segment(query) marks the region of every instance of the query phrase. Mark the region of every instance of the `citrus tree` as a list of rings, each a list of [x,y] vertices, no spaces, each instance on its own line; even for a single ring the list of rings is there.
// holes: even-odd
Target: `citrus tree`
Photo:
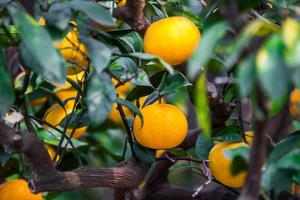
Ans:
[[[244,200],[267,199],[296,199],[299,193],[300,175],[300,20],[300,2],[296,0],[254,0],[250,1],[234,0],[98,0],[41,0],[33,1],[0,0],[0,7],[0,93],[0,200],[79,199],[173,199],[211,199],[215,200],[236,199]],[[104,190],[90,188],[112,188]]]

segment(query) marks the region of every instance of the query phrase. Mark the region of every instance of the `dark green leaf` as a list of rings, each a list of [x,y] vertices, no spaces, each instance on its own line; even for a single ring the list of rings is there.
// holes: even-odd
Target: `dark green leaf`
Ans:
[[[228,126],[221,130],[217,135],[213,137],[214,140],[221,141],[229,141],[233,142],[242,141],[241,129],[237,126],[233,125],[229,126]]]
[[[1,75],[0,82],[0,120],[4,115],[7,111],[8,111],[10,107],[14,102],[15,97],[14,94],[14,90],[10,75],[8,71],[7,72],[6,64],[3,52],[4,51],[0,50],[0,77]]]
[[[143,118],[142,114],[136,105],[129,101],[123,100],[125,99],[117,98],[116,101],[117,103],[121,104],[121,105],[126,107],[130,109],[133,113],[138,115],[142,122],[143,125]]]
[[[212,140],[210,139],[209,139],[202,134],[200,134],[197,139],[196,142],[195,148],[196,154],[197,155],[199,159],[207,160],[208,158],[209,153],[211,149],[214,145]]]
[[[166,75],[166,77],[162,80],[160,85],[158,88],[162,95],[165,94],[172,92],[173,92],[177,89],[181,88],[182,87],[191,86],[192,84],[187,80],[183,74],[176,70],[175,69],[174,74],[170,74]]]
[[[204,32],[203,37],[202,37],[196,50],[189,61],[188,62],[188,77],[192,79],[193,79],[198,75],[200,71],[211,57],[214,53],[215,48],[220,41],[228,30],[228,24],[224,22],[220,22],[220,23],[214,25]]]
[[[133,143],[133,150],[135,154],[138,158],[141,161],[146,164],[150,164],[154,162],[155,162],[155,151],[153,150],[148,149],[136,143]]]
[[[144,70],[140,69],[139,69],[137,73],[137,76],[133,79],[131,81],[133,84],[142,86],[146,86],[153,87],[146,72]]]
[[[90,57],[95,67],[95,70],[100,74],[107,66],[110,60],[111,56],[112,53],[110,48],[109,48],[105,45],[99,41],[89,38],[81,36],[78,38],[85,44],[87,48],[89,53],[89,57]]]
[[[60,123],[61,128],[62,127],[65,127],[67,124],[68,121],[68,128],[76,128],[87,127],[89,125],[90,121],[89,117],[87,112],[81,113],[84,111],[77,111],[72,114],[67,115]]]
[[[174,71],[173,67],[164,61],[162,59],[150,54],[144,53],[132,53],[128,55],[130,56],[141,59],[143,60],[156,62],[161,64],[169,73],[173,74],[174,72]]]
[[[238,69],[238,75],[237,73],[238,78],[239,90],[241,97],[245,97],[250,93],[254,86],[256,80],[255,63],[255,59],[254,55],[250,55],[252,56],[248,57],[239,64]]]
[[[18,5],[14,3],[12,3],[7,7],[9,12],[15,23],[15,24],[19,25],[19,33],[22,40],[22,46],[20,47],[21,53],[22,58],[27,67],[31,68],[32,70],[41,75],[48,80],[54,83],[63,84],[65,80],[65,67],[64,62],[58,52],[53,45],[50,37],[46,30],[41,26],[30,16]]]
[[[112,108],[113,103],[115,100],[116,96],[114,84],[112,82],[111,78],[107,74],[101,73],[103,74],[94,74],[88,86],[87,95],[87,102],[89,115],[91,122],[95,123],[96,124],[100,124],[105,121]]]
[[[110,14],[108,10],[104,9],[101,5],[95,2],[79,0],[74,0],[67,3],[74,9],[80,11],[84,13],[91,19],[103,25],[111,26],[114,25],[114,21],[111,14]]]

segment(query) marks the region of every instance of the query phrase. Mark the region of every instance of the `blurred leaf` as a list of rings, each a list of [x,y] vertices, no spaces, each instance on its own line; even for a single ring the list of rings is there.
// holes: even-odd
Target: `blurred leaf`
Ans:
[[[230,158],[228,159],[233,159],[237,156],[239,156],[243,158],[243,159],[247,161],[248,159],[249,161],[249,154],[250,148],[249,146],[247,147],[244,146],[242,147],[231,149],[227,149],[224,151],[225,155],[225,157]]]
[[[285,94],[279,99],[271,99],[268,104],[269,110],[270,108],[269,115],[270,117],[274,117],[274,116],[278,115],[278,114],[284,107],[285,106],[289,96],[288,94],[288,90],[287,89],[286,94]]]
[[[247,97],[253,88],[256,80],[255,62],[255,58],[254,55],[251,55],[241,62],[238,67],[238,75],[237,73],[239,88],[239,92],[242,98],[243,97]]]
[[[13,42],[19,42],[20,38],[19,37],[19,33],[18,35],[17,29],[15,25],[9,25],[11,26],[6,26],[8,33],[9,31],[10,37],[2,26],[0,26],[0,45],[7,45],[12,43]]]
[[[286,154],[284,157],[277,161],[276,167],[278,168],[285,169],[289,169],[300,170],[300,148],[297,148]]]
[[[92,123],[96,124],[100,124],[105,121],[112,108],[113,103],[116,97],[115,88],[110,77],[107,74],[104,73],[100,74],[94,74],[88,86],[87,91],[87,101],[89,116]]]
[[[289,79],[288,71],[285,67],[283,62],[284,46],[282,41],[280,37],[275,35],[268,39],[267,41],[262,47],[258,53],[256,60],[257,72],[260,82],[264,90],[274,99],[280,99],[285,94],[288,87],[289,82],[288,77]]]
[[[231,126],[227,126],[219,132],[213,138],[213,140],[222,141],[228,141],[233,142],[242,141],[241,128],[237,126],[233,125],[229,125]]]
[[[63,2],[56,2],[52,4],[51,5],[47,11],[48,12],[43,12],[43,16],[46,20],[47,24],[45,25],[49,26],[47,25],[55,26],[53,27],[60,29],[58,30],[63,30],[67,28],[68,27],[72,12],[70,6],[69,6]]]
[[[94,2],[88,1],[78,0],[74,0],[67,3],[74,9],[80,11],[84,13],[91,19],[103,25],[110,26],[114,25],[114,21],[111,14],[110,14],[108,10],[104,9],[100,4]]]
[[[173,74],[174,72],[174,71],[173,67],[164,61],[160,58],[150,54],[144,53],[132,53],[128,55],[139,59],[140,59],[148,61],[151,61],[159,63],[170,73]]]
[[[253,0],[249,1],[237,0],[237,3],[240,11],[246,10],[248,9],[255,8],[258,4],[262,2],[264,0]]]
[[[196,111],[198,123],[201,127],[205,136],[210,137],[211,131],[211,123],[210,114],[209,105],[206,88],[206,80],[205,75],[207,74],[203,71],[200,75],[200,76],[197,82],[196,87],[195,99],[197,100],[195,102],[197,109]]]
[[[18,30],[21,38],[22,38],[21,56],[27,66],[37,73],[42,75],[45,78],[54,83],[63,84],[65,80],[66,73],[63,59],[60,56],[58,52],[53,45],[50,37],[46,30],[41,26],[18,5],[14,3],[10,3],[7,7],[10,14],[14,21],[18,25]]]
[[[89,38],[81,36],[79,38],[86,46],[88,50],[89,56],[91,59],[95,67],[95,70],[100,74],[107,66],[108,65],[112,54],[111,49],[102,43],[96,40]]]
[[[62,127],[65,127],[67,124],[68,121],[68,128],[78,128],[85,127],[89,126],[90,120],[87,112],[82,112],[84,111],[80,110],[66,116],[60,123],[61,128]]]
[[[204,32],[202,37],[196,50],[188,62],[188,77],[192,79],[193,79],[199,74],[200,70],[204,68],[204,66],[214,53],[215,48],[220,41],[228,30],[228,24],[224,22],[219,22],[221,23],[216,24],[209,28]]]
[[[158,88],[159,92],[160,90],[161,95],[166,94],[172,92],[173,92],[177,89],[181,88],[182,87],[190,86],[192,85],[186,78],[183,74],[176,70],[175,69],[174,74],[167,74],[161,82],[161,83]]]
[[[144,70],[140,69],[138,69],[137,74],[137,76],[133,79],[131,81],[133,84],[142,86],[146,86],[153,87],[146,72]]]
[[[3,52],[3,50],[0,50],[0,93],[0,120],[4,115],[7,111],[8,111],[10,107],[14,102],[15,97],[14,95],[14,91],[13,84],[11,80],[11,77],[6,67],[6,64]]]
[[[168,150],[167,151],[167,152],[172,154],[173,155],[177,156],[178,157],[184,157],[188,156],[188,153],[184,150],[180,148],[176,148]]]
[[[49,144],[54,146],[58,146],[61,137],[61,133],[58,132],[52,129],[51,128],[50,132],[51,133],[47,132],[48,131],[44,129],[42,130],[37,131],[37,136],[41,139],[42,139],[44,143]],[[85,142],[77,140],[73,138],[71,140],[75,148],[80,148],[89,146],[89,144]],[[67,139],[65,139],[62,145],[63,146],[65,146],[67,142]],[[69,143],[67,146],[67,149],[72,149],[72,147]]]
[[[138,158],[141,161],[146,164],[150,164],[154,162],[155,162],[156,158],[155,160],[155,151],[153,150],[148,149],[136,143],[133,143],[133,150],[135,154]]]
[[[195,148],[196,154],[197,155],[199,159],[206,160],[208,159],[208,156],[211,149],[214,145],[212,140],[204,136],[204,134],[200,134],[197,139],[196,142]]]
[[[273,24],[268,23],[264,21],[258,19],[253,21],[247,25],[234,43],[232,49],[229,56],[226,58],[225,65],[228,69],[231,69],[233,65],[237,63],[239,57],[243,51],[248,45],[252,38],[256,36],[259,37],[265,37],[275,32],[277,32],[278,28]]]

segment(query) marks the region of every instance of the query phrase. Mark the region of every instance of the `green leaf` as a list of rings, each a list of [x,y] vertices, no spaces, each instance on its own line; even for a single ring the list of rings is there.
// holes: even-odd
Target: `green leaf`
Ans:
[[[133,150],[135,154],[138,158],[141,161],[146,164],[150,164],[154,162],[155,162],[155,151],[153,150],[148,149],[136,143],[133,143]]]
[[[220,22],[220,23],[214,25],[205,31],[202,37],[196,50],[188,62],[188,77],[192,79],[193,79],[198,75],[200,71],[212,56],[217,45],[223,37],[227,31],[228,29],[228,24],[224,22]]]
[[[114,84],[112,82],[111,77],[104,73],[101,74],[94,74],[88,86],[87,93],[87,99],[88,111],[91,122],[95,124],[100,124],[105,121],[112,108],[114,100],[115,100],[116,96]]]
[[[17,29],[15,25],[8,25],[10,26],[6,26],[7,30],[10,34],[10,37],[4,29],[3,27],[0,27],[0,45],[7,45],[12,43],[13,42],[19,42],[20,39],[18,33],[17,34]]]
[[[84,13],[91,19],[103,25],[110,26],[114,25],[114,21],[111,14],[110,15],[109,11],[104,8],[99,4],[94,2],[88,1],[78,0],[74,0],[67,3],[75,10],[76,10],[80,11]]]
[[[297,148],[286,154],[284,157],[277,161],[276,167],[278,168],[285,169],[289,169],[300,170],[300,148]]]
[[[234,125],[230,125],[221,130],[218,134],[213,137],[213,140],[221,141],[225,141],[234,142],[242,141],[242,138],[241,131],[240,127]]]
[[[173,74],[174,72],[174,71],[173,67],[164,61],[162,59],[151,54],[143,53],[133,53],[129,54],[129,56],[144,60],[149,61],[151,61],[161,64],[169,73]]]
[[[174,74],[170,74],[166,75],[166,77],[162,80],[160,85],[159,85],[158,89],[161,93],[161,95],[166,94],[172,92],[173,92],[177,89],[181,88],[182,87],[190,86],[192,85],[186,78],[183,74],[176,70],[175,69]]]
[[[269,117],[273,117],[277,115],[278,115],[278,114],[284,107],[285,106],[289,96],[288,93],[288,89],[285,94],[279,99],[270,99],[268,104],[269,110],[270,108],[269,113]]]
[[[196,106],[197,110],[196,111],[198,123],[201,127],[203,131],[204,135],[205,135],[208,137],[210,137],[211,131],[211,123],[210,114],[209,105],[206,88],[206,83],[205,72],[203,72],[201,73],[196,85],[196,91],[197,91],[195,95],[196,102]]]
[[[196,155],[197,155],[199,159],[207,160],[210,151],[214,145],[212,140],[204,136],[204,134],[200,134],[197,139],[196,142],[195,149]]]
[[[41,26],[17,4],[11,3],[7,7],[10,14],[14,21],[14,23],[18,25],[18,31],[22,40],[22,44],[20,48],[22,58],[27,67],[31,68],[34,71],[53,83],[64,84],[66,74],[64,62],[62,58],[56,49],[53,45],[50,37],[46,30]]]
[[[86,46],[90,57],[95,67],[95,69],[99,74],[106,68],[109,63],[112,54],[112,50],[105,45],[99,41],[89,38],[81,36],[79,38]]]
[[[255,57],[253,54],[245,59],[239,64],[238,69],[237,75],[238,79],[239,92],[242,98],[243,97],[247,97],[253,88],[256,81],[255,61]]]
[[[10,107],[14,102],[15,97],[14,95],[14,91],[13,84],[11,80],[11,77],[6,67],[6,64],[3,52],[4,51],[0,50],[0,77],[1,75],[0,82],[0,120],[4,115],[7,111],[8,111]]]
[[[282,98],[282,96],[286,94],[286,91],[288,87],[289,81],[289,76],[288,71],[283,61],[284,47],[283,43],[280,37],[275,35],[268,39],[267,41],[262,47],[258,53],[256,60],[256,64],[258,77],[261,84],[264,90],[274,99],[278,99]]]
[[[68,115],[60,122],[60,126],[63,127],[65,127],[66,126],[68,121],[69,121],[68,126],[68,128],[80,128],[89,126],[90,120],[87,112],[85,112],[82,114],[83,111],[81,109],[80,111],[76,111],[73,113]]]
[[[138,115],[142,122],[143,125],[143,118],[142,114],[136,105],[129,101],[119,98],[117,98],[116,101],[117,103],[121,104],[121,105],[126,107],[130,109],[133,113]]]
[[[137,76],[133,79],[131,81],[133,84],[142,86],[146,86],[153,87],[146,72],[144,70],[140,69],[138,69],[137,74]]]

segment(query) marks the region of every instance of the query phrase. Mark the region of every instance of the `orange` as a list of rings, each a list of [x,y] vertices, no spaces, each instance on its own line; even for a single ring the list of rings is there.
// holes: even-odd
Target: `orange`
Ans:
[[[60,52],[67,62],[71,63],[71,64],[67,69],[67,74],[75,74],[80,72],[84,70],[89,66],[88,53],[86,48],[84,44],[83,44],[78,40],[79,34],[79,33],[76,27],[76,22],[72,21],[69,23],[71,24],[75,27],[62,39],[62,41],[55,45],[59,50],[60,48]],[[44,17],[40,18],[38,22],[41,26],[46,26],[46,21]]]
[[[158,158],[162,156],[162,154],[166,151],[164,150],[156,150],[156,158]]]
[[[300,91],[299,89],[295,89],[291,92],[290,97],[290,102],[289,109],[291,116],[295,118],[299,118],[300,116]]]
[[[108,116],[108,120],[109,120],[115,124],[118,125],[122,125],[123,123],[123,122],[118,109],[117,108],[117,104],[115,103],[114,102],[113,107],[109,115]],[[129,108],[128,108],[124,106],[122,107],[124,112],[124,113],[126,117],[133,117],[133,115]],[[124,99],[125,97],[121,92],[119,97]]]
[[[54,161],[55,154],[56,154],[55,150],[52,146],[48,145],[45,145],[49,155],[52,161],[53,160]],[[60,160],[60,156],[58,155],[55,162],[58,162]]]
[[[121,85],[116,88],[117,95],[118,94],[125,94],[129,93],[129,91],[133,88],[133,84],[129,82],[127,82],[123,85]],[[113,78],[112,77],[112,81],[116,87],[117,83],[118,85],[118,80],[117,80]]]
[[[21,179],[17,179],[19,180],[11,180],[4,183],[0,186],[0,200],[41,200],[43,199],[41,194],[35,194],[31,193],[30,189],[29,189],[26,181]]]
[[[73,82],[80,84],[78,83],[85,81],[83,80],[85,72],[83,71],[77,74],[69,75],[66,77],[70,79],[73,81],[75,81]],[[64,85],[56,85],[58,89],[62,89],[63,90],[72,88],[72,84],[66,80]]]
[[[252,131],[246,131],[245,133],[246,143],[250,145],[252,145],[254,136],[254,132]]]
[[[77,92],[78,94],[77,90],[73,89],[68,89],[64,90],[59,90],[56,92],[56,96],[63,102],[67,100],[69,101],[70,100],[74,100],[77,96]]]
[[[124,7],[126,4],[127,0],[118,0],[118,4],[117,2],[118,7]]]
[[[137,115],[134,120],[133,128],[135,137],[138,143],[148,148],[155,149],[168,149],[173,148],[177,146],[182,143],[185,138],[188,131],[188,127],[187,120],[184,114],[180,109],[173,105],[167,104],[154,104],[147,106],[141,110],[144,120],[143,126],[141,120]]]
[[[79,34],[77,28],[73,28],[60,43],[55,46],[59,48],[62,55],[65,59],[68,62],[72,65],[67,68],[67,74],[75,74],[80,72],[86,69],[89,65],[89,61],[87,57],[88,53],[86,47],[78,40]]]
[[[186,18],[181,16],[172,17],[161,19],[157,21],[150,25],[146,31],[144,38],[144,51],[151,54],[155,55],[161,58],[167,62],[172,65],[176,65],[181,63],[185,61],[190,58],[197,46],[200,40],[200,31],[193,22]]]
[[[211,150],[209,154],[209,167],[212,174],[216,180],[229,187],[235,188],[239,188],[243,186],[245,181],[246,173],[247,172],[242,172],[236,175],[231,174],[231,168],[232,160],[226,157],[225,152],[226,150],[233,149],[241,147],[245,147],[249,146],[245,143],[241,142],[235,143],[226,142],[222,142],[217,144],[211,149]]]
[[[73,107],[75,103],[75,100],[70,100],[64,105],[65,111],[59,104],[55,104],[50,107],[46,112],[44,118],[44,120],[53,126],[60,127],[60,122],[68,115],[72,112]],[[87,128],[88,127],[81,127],[76,129],[73,135],[73,138],[79,138],[83,136]],[[72,129],[70,128],[68,128],[66,132],[69,134],[71,134],[72,133]],[[45,126],[45,128],[48,128],[48,126]]]

